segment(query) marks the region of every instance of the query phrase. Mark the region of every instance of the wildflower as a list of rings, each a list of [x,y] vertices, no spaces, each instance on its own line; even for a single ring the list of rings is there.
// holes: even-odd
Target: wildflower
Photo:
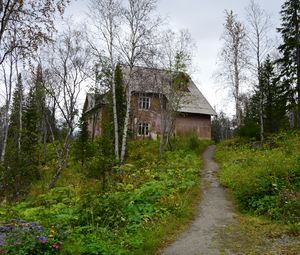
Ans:
[[[59,242],[54,244],[53,243],[52,248],[57,249],[59,249],[61,246],[61,242],[60,244]]]
[[[44,236],[37,236],[35,237],[40,243],[44,244],[47,243],[47,238]]]
[[[12,228],[11,226],[0,226],[0,232],[9,232],[13,229]]]
[[[41,226],[37,226],[36,228],[37,232],[42,233],[43,232],[43,228]]]
[[[32,222],[31,225],[32,227],[36,227],[37,225],[37,223],[36,222]]]

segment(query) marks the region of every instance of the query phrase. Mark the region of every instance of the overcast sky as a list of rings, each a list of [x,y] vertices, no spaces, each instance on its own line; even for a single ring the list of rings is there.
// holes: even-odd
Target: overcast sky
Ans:
[[[171,29],[175,30],[188,29],[192,36],[196,45],[196,52],[193,60],[194,64],[194,71],[191,75],[194,80],[201,91],[211,104],[218,112],[222,110],[226,112],[230,115],[233,114],[233,101],[228,99],[228,93],[222,89],[221,84],[217,84],[213,76],[217,68],[217,57],[223,44],[220,38],[222,33],[225,14],[225,9],[234,11],[238,16],[241,21],[245,20],[245,9],[251,0],[158,0],[158,13],[165,18]],[[271,17],[273,28],[270,32],[275,35],[276,28],[280,23],[279,11],[284,0],[256,0],[259,4]],[[67,15],[72,14],[74,18],[80,19],[84,20],[85,14],[89,0],[77,0],[68,8]]]

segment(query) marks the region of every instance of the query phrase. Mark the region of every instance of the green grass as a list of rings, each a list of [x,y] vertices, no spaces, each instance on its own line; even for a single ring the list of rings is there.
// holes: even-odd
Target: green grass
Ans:
[[[231,189],[236,200],[241,210],[252,213],[256,215],[263,215],[273,220],[282,221],[289,223],[295,223],[299,222],[300,216],[300,134],[295,132],[288,134],[281,134],[271,137],[263,147],[261,147],[254,143],[241,143],[238,141],[228,141],[223,143],[218,146],[216,157],[221,164],[222,169],[219,174],[221,183]]]
[[[232,140],[224,142],[218,146],[216,156],[221,165],[221,171],[219,175],[221,183],[231,189],[234,197],[241,211],[253,213],[255,215],[261,215],[273,220],[294,224],[299,224],[300,214],[300,140],[299,133],[294,133],[287,134],[283,133],[275,136],[270,137],[265,145],[261,147],[256,143],[246,143],[239,140]]]
[[[70,162],[70,166],[63,174],[58,187],[48,192],[43,192],[43,182],[32,188],[31,194],[26,201],[4,208],[0,212],[0,220],[7,221],[12,217],[37,222],[46,228],[54,224],[59,224],[62,232],[67,233],[60,253],[65,255],[96,254],[116,255],[121,254],[156,254],[162,247],[176,236],[193,217],[195,210],[194,205],[199,196],[199,173],[201,165],[200,154],[210,142],[197,140],[192,138],[178,139],[173,142],[174,150],[165,152],[162,160],[159,160],[158,153],[159,144],[155,141],[137,141],[129,143],[129,154],[125,165],[114,168],[107,178],[107,186],[105,191],[101,191],[101,182],[94,179],[87,178],[79,169],[74,162]],[[14,254],[23,254],[28,247],[22,247],[14,249]],[[39,247],[40,254],[57,254],[55,253],[42,253],[40,245]]]
[[[229,224],[219,231],[218,238],[221,242],[222,246],[223,254],[229,251],[235,254],[256,255],[264,254],[267,255],[276,254],[295,255],[299,254],[300,244],[300,134],[295,132],[290,133],[282,133],[269,137],[264,145],[260,146],[258,142],[246,140],[236,139],[225,141],[217,146],[216,159],[220,164],[221,168],[219,173],[219,177],[222,184],[227,187],[232,195],[236,205],[240,211],[235,218],[234,223]]]

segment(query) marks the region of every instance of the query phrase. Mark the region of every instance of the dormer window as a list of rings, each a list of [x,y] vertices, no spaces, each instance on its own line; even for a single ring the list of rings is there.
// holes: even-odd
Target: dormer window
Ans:
[[[148,110],[150,107],[150,97],[144,94],[141,94],[139,97],[138,101],[139,109],[142,110]]]

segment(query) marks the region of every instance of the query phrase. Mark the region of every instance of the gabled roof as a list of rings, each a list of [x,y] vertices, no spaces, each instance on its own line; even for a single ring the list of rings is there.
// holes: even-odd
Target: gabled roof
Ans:
[[[86,113],[91,112],[97,109],[102,105],[104,105],[108,103],[107,99],[106,97],[107,93],[103,94],[89,93],[87,93],[83,108],[83,112]]]
[[[218,115],[215,111],[211,106],[207,100],[200,91],[192,80],[190,78],[189,87],[188,85],[189,94],[185,95],[181,103],[180,108],[180,112],[189,113],[205,114],[210,115]]]
[[[149,93],[161,93],[165,94],[167,98],[170,90],[170,72],[162,69],[139,67],[133,67],[130,83],[131,90],[134,92]],[[190,77],[187,88],[188,91],[184,93],[180,105],[180,112],[185,113],[190,113],[212,115],[216,115],[216,113],[207,100],[200,91]],[[122,68],[125,84],[129,76],[129,68],[126,66],[122,66]],[[127,81],[129,84],[129,79]]]

